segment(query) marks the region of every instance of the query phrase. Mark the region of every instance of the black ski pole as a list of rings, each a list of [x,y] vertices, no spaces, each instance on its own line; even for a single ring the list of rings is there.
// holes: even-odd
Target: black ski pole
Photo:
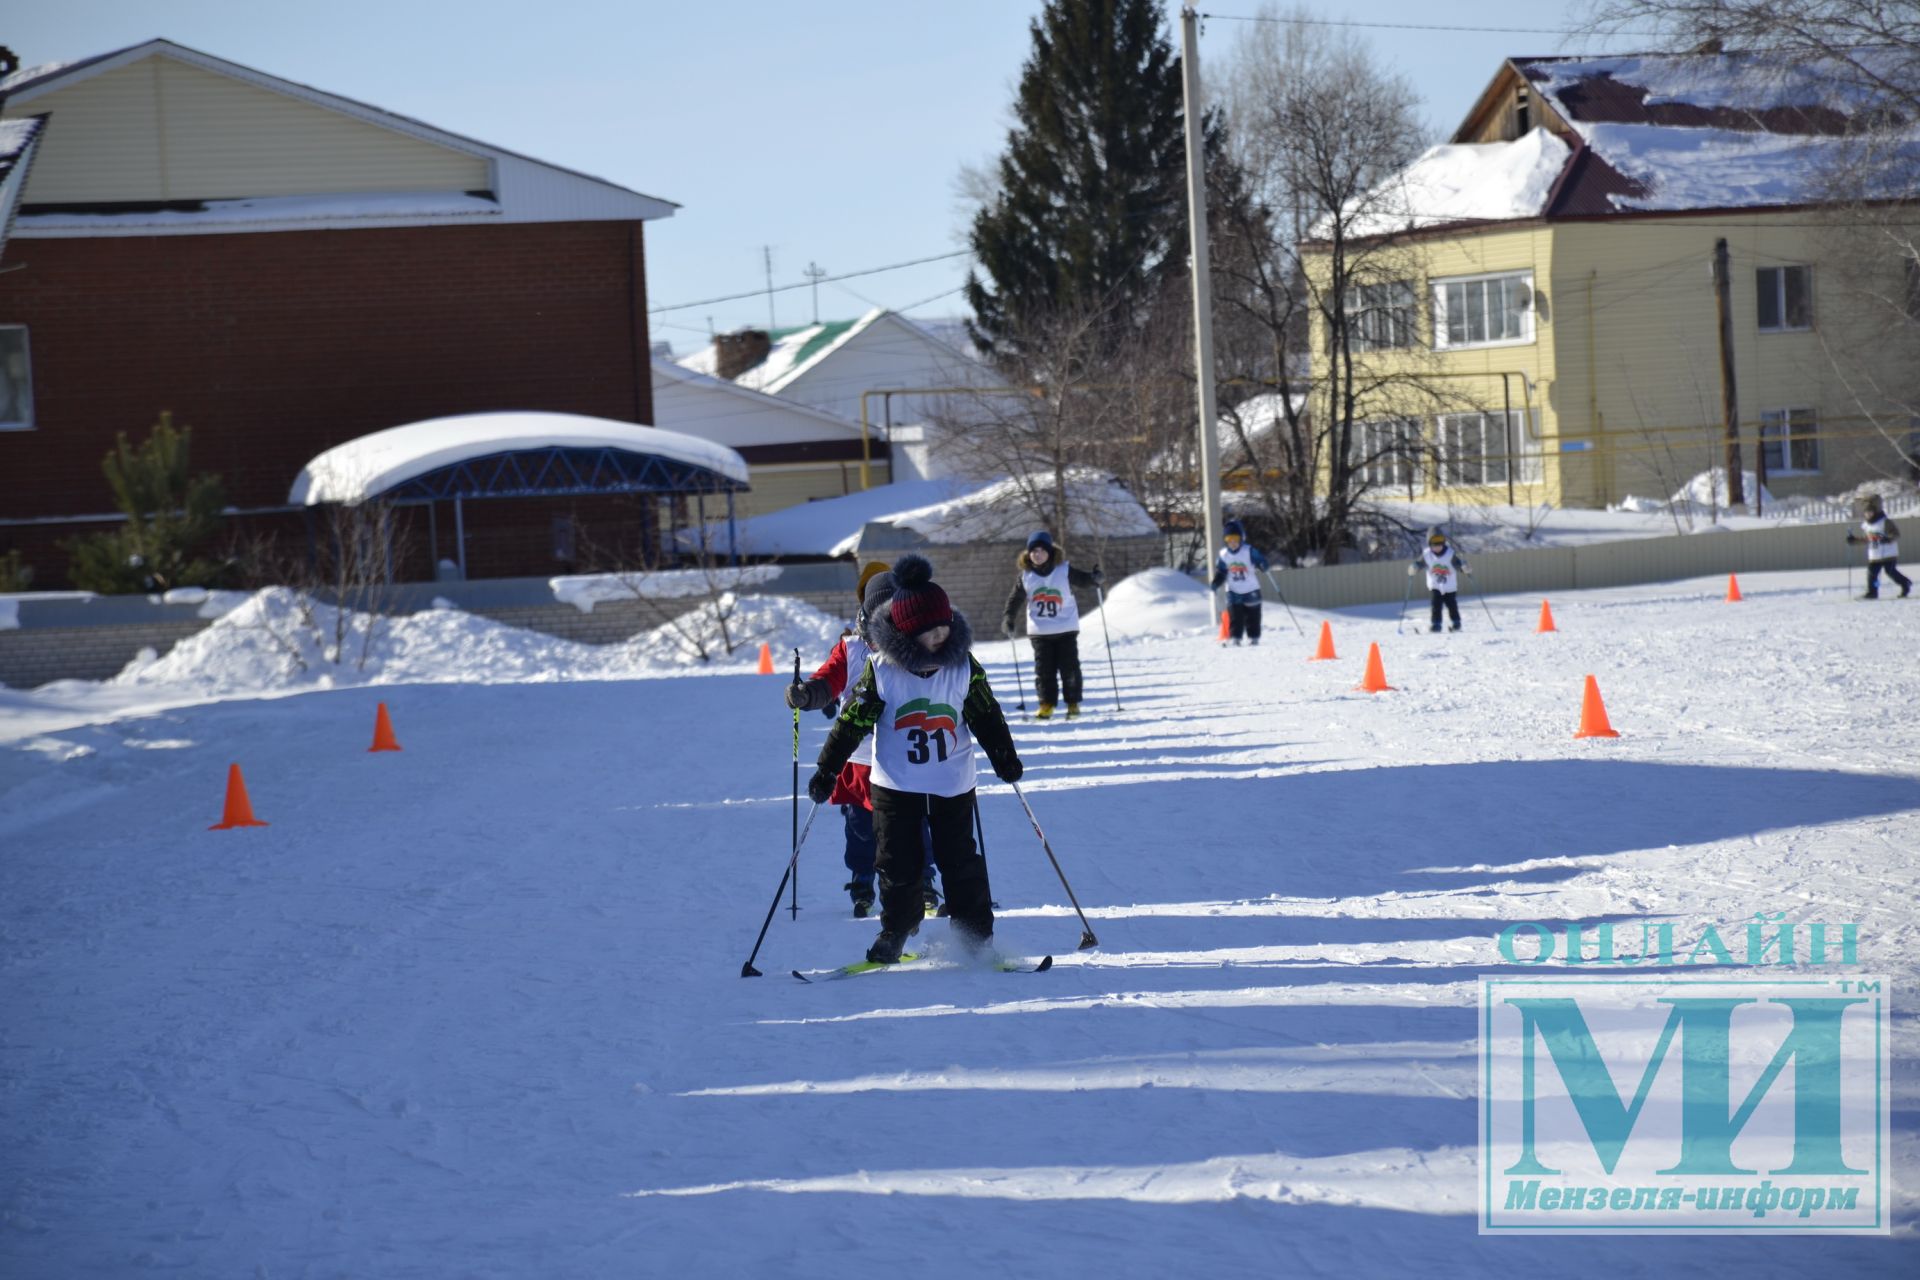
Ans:
[[[1104,595],[1100,586],[1096,583],[1096,594],[1100,607],[1107,653],[1115,698],[1115,711],[1122,710],[1120,695],[1117,682],[1117,673],[1115,669],[1109,629],[1104,609]]]
[[[1479,587],[1476,577],[1469,570],[1467,576],[1473,583],[1476,594],[1488,616],[1490,624],[1496,632],[1500,629],[1485,599],[1484,590]]]
[[[753,964],[778,908],[780,898],[785,893],[789,879],[795,872],[801,847],[812,825],[820,807],[816,802],[810,810],[805,823],[800,829],[793,851],[771,903],[767,914],[748,960],[743,964],[740,977],[765,976]]]
[[[1047,856],[1062,883],[1083,926],[1083,936],[1077,949],[1083,950],[1100,945],[1068,882],[1032,809],[1017,782],[1009,784],[1020,801]]]
[[[1024,699],[1024,677],[1021,671],[1018,652],[1018,638],[1010,635],[1009,639],[1013,655],[1013,661],[1016,668],[1016,680],[1018,703],[1018,709],[1022,711],[1026,710]]]
[[[1409,565],[1399,618],[1396,624],[1396,634],[1403,634],[1403,628],[1405,615],[1415,574],[1413,567]]]
[[[1288,613],[1290,620],[1295,627],[1297,633],[1304,637],[1304,633],[1279,587],[1276,580],[1270,571],[1263,571],[1269,585]]]
[[[800,710],[796,707],[793,711],[792,744],[793,763],[792,770],[792,828],[794,841],[797,847],[799,836],[799,818],[798,809],[800,754]],[[792,881],[791,919],[797,920],[797,866]],[[797,684],[800,680],[800,651],[795,647],[794,654],[793,680]]]

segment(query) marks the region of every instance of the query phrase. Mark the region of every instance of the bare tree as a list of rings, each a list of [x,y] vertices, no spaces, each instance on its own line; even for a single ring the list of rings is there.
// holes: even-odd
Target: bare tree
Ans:
[[[1280,550],[1295,558],[1314,553],[1335,564],[1347,547],[1390,538],[1398,522],[1367,504],[1369,493],[1413,483],[1436,449],[1417,425],[1430,413],[1479,408],[1463,391],[1434,376],[1434,357],[1419,340],[1417,299],[1423,271],[1413,216],[1393,179],[1418,157],[1428,142],[1415,114],[1417,100],[1406,79],[1382,68],[1354,34],[1311,22],[1305,10],[1283,15],[1270,6],[1242,35],[1227,62],[1223,93],[1235,158],[1251,185],[1251,198],[1237,213],[1245,249],[1216,263],[1220,309],[1248,323],[1265,342],[1241,340],[1252,383],[1271,385],[1270,424],[1257,433],[1236,413],[1228,418],[1261,500],[1278,527]],[[1307,351],[1308,331],[1321,333],[1323,349]]]
[[[244,548],[240,556],[248,581],[284,587],[291,595],[295,613],[291,624],[281,624],[273,613],[263,613],[261,625],[295,670],[307,670],[313,661],[332,666],[350,664],[363,671],[374,656],[398,603],[394,567],[406,561],[411,538],[394,505],[378,498],[355,504],[328,504],[317,511],[316,537],[309,554],[292,553],[279,540],[262,537]]]

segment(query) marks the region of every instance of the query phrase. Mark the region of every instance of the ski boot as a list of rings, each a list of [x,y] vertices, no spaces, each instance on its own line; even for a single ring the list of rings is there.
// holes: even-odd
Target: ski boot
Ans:
[[[1067,708],[1064,719],[1071,720],[1077,719],[1079,715],[1079,704],[1076,702],[1071,702],[1067,704]]]
[[[905,936],[883,929],[866,952],[867,962],[882,964],[894,964],[899,962],[905,943]]]
[[[926,916],[942,916],[946,914],[940,895],[934,886],[930,883],[923,883],[923,900],[924,912]]]
[[[871,914],[875,901],[875,891],[871,882],[863,883],[856,881],[843,886],[851,895],[854,916],[857,920],[866,918]]]
[[[1038,720],[1048,720],[1052,717],[1055,704],[1050,702],[1040,702],[1034,716]]]

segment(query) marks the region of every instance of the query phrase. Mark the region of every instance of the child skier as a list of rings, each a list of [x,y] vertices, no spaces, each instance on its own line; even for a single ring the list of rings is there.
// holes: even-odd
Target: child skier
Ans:
[[[796,710],[821,710],[831,718],[839,711],[839,698],[863,670],[872,650],[867,630],[871,611],[885,607],[892,595],[893,577],[882,562],[869,562],[860,575],[856,590],[858,609],[854,624],[843,633],[826,660],[807,681],[797,680],[786,688],[785,703]],[[827,802],[840,807],[845,838],[843,860],[852,878],[844,887],[850,893],[855,918],[867,918],[875,902],[875,838],[870,794],[871,744],[864,742],[839,772]],[[932,882],[936,868],[927,845],[922,888],[926,912],[933,913],[939,909],[939,895]]]
[[[1461,631],[1461,618],[1457,602],[1458,574],[1472,575],[1463,558],[1450,547],[1443,532],[1436,527],[1429,530],[1426,548],[1419,559],[1408,566],[1407,573],[1410,577],[1423,568],[1430,593],[1431,609],[1430,632],[1440,632],[1443,606],[1451,620],[1450,631]]]
[[[1250,644],[1258,646],[1262,625],[1262,598],[1257,575],[1269,567],[1261,551],[1245,543],[1244,527],[1239,520],[1227,520],[1224,527],[1225,548],[1219,553],[1210,587],[1216,591],[1224,584],[1227,589],[1230,636],[1234,645],[1241,645],[1243,634]]]
[[[1860,536],[1849,531],[1846,540],[1849,545],[1866,542],[1868,564],[1866,592],[1861,598],[1869,600],[1878,599],[1878,581],[1883,572],[1900,587],[1900,597],[1907,598],[1911,589],[1911,580],[1901,573],[1897,566],[1899,527],[1885,514],[1878,494],[1866,497]]]
[[[980,949],[990,941],[994,922],[986,864],[973,839],[976,737],[999,779],[1017,782],[1024,770],[983,668],[971,655],[972,629],[932,578],[932,565],[921,556],[908,554],[895,563],[892,602],[869,617],[873,651],[821,752],[807,792],[819,804],[831,797],[839,771],[870,732],[874,742],[870,792],[876,837],[882,928],[866,955],[870,962],[895,963],[925,914],[922,893],[922,823],[930,825],[932,851],[946,888],[949,912],[956,933],[969,948]]]
[[[1038,702],[1036,719],[1049,720],[1062,694],[1067,705],[1066,719],[1077,718],[1082,695],[1082,675],[1077,646],[1079,615],[1072,587],[1094,587],[1103,581],[1101,570],[1084,571],[1071,567],[1064,551],[1056,546],[1045,530],[1033,533],[1016,562],[1019,576],[1007,601],[1002,633],[1011,639],[1023,602],[1027,605],[1027,630],[1033,649]]]

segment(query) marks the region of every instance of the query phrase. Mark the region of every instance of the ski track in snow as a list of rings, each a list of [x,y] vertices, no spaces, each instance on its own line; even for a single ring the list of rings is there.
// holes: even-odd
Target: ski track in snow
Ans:
[[[846,911],[837,813],[821,813],[799,864],[799,920],[781,903],[757,962],[767,981],[737,977],[790,851],[791,726],[774,678],[735,675],[218,691],[164,685],[0,693],[0,1275],[378,1276],[1003,1274],[1472,1275],[1569,1261],[1629,1277],[1733,1266],[1742,1276],[1909,1275],[1920,1260],[1915,992],[1920,871],[1920,607],[1843,604],[1840,573],[1745,576],[1745,604],[1722,604],[1723,580],[1555,596],[1556,635],[1532,635],[1538,598],[1469,601],[1462,635],[1397,634],[1392,609],[1329,614],[1268,608],[1262,646],[1224,650],[1200,634],[1116,643],[1117,713],[1097,620],[1083,635],[1088,715],[1074,723],[1021,721],[1006,642],[981,645],[1029,770],[1022,783],[1102,946],[1077,953],[1080,923],[1008,787],[985,781],[981,806],[1006,954],[1057,957],[1047,976],[920,968],[805,988],[783,974],[855,958],[873,931]],[[1746,920],[1779,909],[1796,921],[1861,922],[1860,967],[1893,980],[1895,1238],[1484,1239],[1474,1234],[1476,977],[1505,971],[1494,937],[1513,921],[1617,920],[1630,950],[1642,919],[1720,928],[1738,953]],[[263,829],[210,833],[231,761],[241,762]],[[1597,675],[1618,741],[1574,741],[1583,676]],[[1394,694],[1354,693],[1368,641],[1379,641]],[[402,753],[366,752],[377,699],[389,702]],[[1305,662],[1322,617],[1332,618],[1340,660]],[[827,722],[804,716],[802,757],[811,761]],[[917,947],[940,956],[944,929],[929,921]]]

